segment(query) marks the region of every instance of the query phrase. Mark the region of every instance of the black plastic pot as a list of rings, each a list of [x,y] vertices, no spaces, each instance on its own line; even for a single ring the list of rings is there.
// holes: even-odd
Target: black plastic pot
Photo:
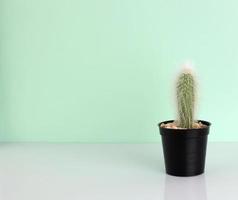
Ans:
[[[204,121],[200,120],[198,121],[207,126],[205,128],[193,129],[175,129],[165,128],[160,126],[163,122],[164,124],[168,123],[173,122],[173,120],[169,120],[171,121],[166,121],[159,123],[160,135],[161,133],[163,148],[164,156],[166,172],[168,174],[176,176],[193,176],[201,174],[204,172],[206,153],[207,139],[208,133],[209,135],[209,130],[211,123]]]

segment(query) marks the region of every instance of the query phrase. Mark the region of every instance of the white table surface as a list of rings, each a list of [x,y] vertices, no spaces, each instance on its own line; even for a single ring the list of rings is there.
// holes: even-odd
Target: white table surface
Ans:
[[[165,174],[162,149],[161,144],[61,144],[20,143],[16,144],[1,144],[0,149],[0,200],[90,200],[178,200],[238,200],[238,143],[209,143],[208,146],[206,168],[205,174],[199,176],[184,178],[170,176]]]

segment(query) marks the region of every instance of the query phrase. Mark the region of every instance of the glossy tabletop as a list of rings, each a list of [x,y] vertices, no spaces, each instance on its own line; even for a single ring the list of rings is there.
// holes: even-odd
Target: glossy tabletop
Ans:
[[[225,200],[238,200],[238,143],[208,143],[206,169],[205,174],[193,177],[185,178],[169,176],[165,174],[161,144],[62,144],[26,143],[11,144],[3,143],[0,147],[0,199],[3,200],[115,200]]]

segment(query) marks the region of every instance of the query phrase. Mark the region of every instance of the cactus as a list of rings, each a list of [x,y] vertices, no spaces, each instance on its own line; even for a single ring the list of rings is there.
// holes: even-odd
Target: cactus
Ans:
[[[179,75],[176,88],[177,103],[178,109],[178,126],[182,128],[193,128],[194,118],[194,113],[195,93],[195,83],[194,78],[190,70],[185,70]]]

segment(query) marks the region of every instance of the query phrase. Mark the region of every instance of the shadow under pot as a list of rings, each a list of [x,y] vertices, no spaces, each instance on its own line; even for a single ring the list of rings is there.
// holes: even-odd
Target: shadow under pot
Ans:
[[[204,172],[206,155],[207,141],[207,137],[209,133],[209,129],[211,124],[210,122],[199,120],[205,126],[202,128],[180,129],[176,129],[161,127],[161,124],[165,124],[173,122],[173,120],[169,120],[171,121],[166,121],[159,123],[159,127],[162,140],[163,149],[165,165],[166,173],[171,175],[178,176],[193,176],[201,174]]]

